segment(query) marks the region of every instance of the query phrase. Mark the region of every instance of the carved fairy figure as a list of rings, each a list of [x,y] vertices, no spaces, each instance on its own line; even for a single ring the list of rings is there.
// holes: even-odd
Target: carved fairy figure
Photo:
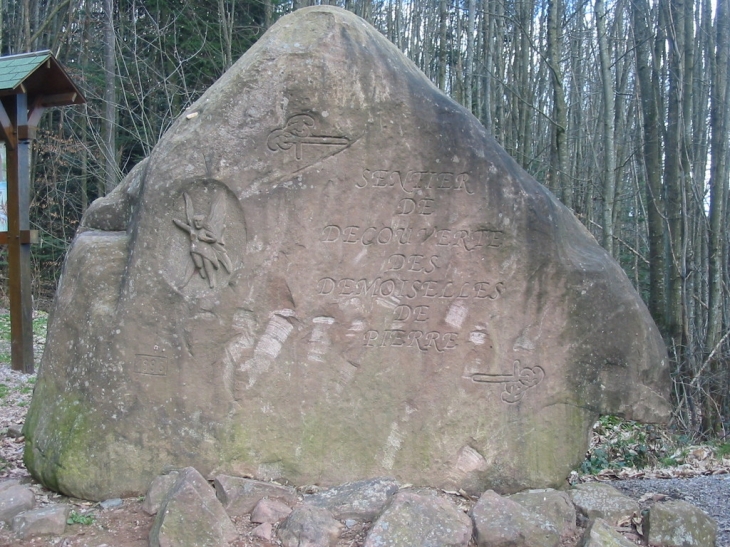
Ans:
[[[185,203],[186,223],[178,219],[173,219],[174,224],[189,234],[190,240],[190,252],[193,263],[188,266],[182,288],[186,286],[197,270],[202,279],[207,279],[210,288],[216,288],[215,272],[222,266],[229,274],[232,270],[232,263],[226,251],[223,236],[225,229],[225,196],[221,192],[215,195],[211,204],[209,216],[195,214],[192,200],[187,193],[183,193]]]

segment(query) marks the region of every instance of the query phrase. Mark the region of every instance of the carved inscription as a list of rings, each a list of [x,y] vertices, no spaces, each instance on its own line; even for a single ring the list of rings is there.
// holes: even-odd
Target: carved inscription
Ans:
[[[467,173],[462,173],[431,171],[399,170],[377,170],[363,169],[361,178],[355,181],[355,185],[359,188],[369,187],[382,189],[395,187],[399,188],[408,195],[412,195],[420,190],[453,191],[461,191],[473,196],[475,192],[474,188]]]
[[[459,347],[461,327],[467,316],[470,301],[489,302],[500,298],[506,288],[502,281],[477,279],[459,279],[459,270],[448,268],[450,256],[501,247],[504,241],[504,231],[483,227],[465,229],[434,226],[429,217],[436,213],[439,196],[446,192],[462,192],[466,197],[475,194],[476,190],[468,174],[436,170],[377,170],[363,169],[355,184],[358,189],[398,189],[408,196],[394,199],[393,216],[400,225],[343,225],[332,223],[323,227],[318,240],[324,246],[384,248],[385,253],[378,252],[377,256],[383,256],[379,274],[366,277],[358,277],[341,273],[320,278],[315,285],[316,295],[329,298],[369,298],[386,307],[391,307],[390,328],[372,325],[362,330],[362,347],[367,348],[409,348],[422,352],[446,353]]]
[[[424,305],[413,306],[407,305],[398,305],[394,311],[394,320],[401,322],[412,320],[416,322],[426,322],[429,318],[429,314],[430,306]]]
[[[449,332],[443,333],[436,331],[426,332],[418,330],[388,329],[384,330],[370,330],[365,333],[364,347],[406,347],[411,348],[415,347],[421,351],[425,352],[432,348],[437,352],[442,353],[445,351],[455,349],[457,345],[458,332]]]
[[[167,361],[165,357],[157,355],[153,355],[137,354],[135,357],[135,361],[134,368],[135,372],[143,375],[164,376],[166,375],[167,367]]]
[[[544,378],[545,374],[543,368],[538,366],[532,367],[522,366],[519,360],[515,360],[513,364],[513,372],[510,374],[493,374],[475,373],[468,376],[473,382],[482,383],[492,383],[503,384],[503,391],[500,398],[507,403],[515,403],[520,401],[527,390],[538,385]]]
[[[267,145],[270,150],[275,152],[279,150],[287,151],[294,147],[297,160],[301,160],[303,156],[302,149],[304,145],[315,145],[322,146],[337,147],[341,150],[349,145],[350,139],[344,136],[335,136],[315,134],[316,126],[314,119],[306,114],[291,116],[284,127],[275,130],[268,136]]]
[[[317,294],[322,296],[350,297],[355,296],[404,298],[410,300],[423,298],[432,299],[467,299],[471,298],[497,300],[506,288],[503,282],[492,283],[487,281],[475,282],[463,282],[424,280],[409,280],[378,277],[374,279],[338,278],[325,277],[320,279],[317,284]]]
[[[433,243],[437,248],[450,247],[460,247],[470,252],[482,248],[498,248],[503,244],[504,235],[503,231],[488,229],[466,230],[460,230],[429,228],[414,228],[410,227],[394,228],[387,226],[363,226],[353,225],[342,227],[338,225],[333,224],[323,227],[320,237],[320,243],[341,243],[353,245],[372,246],[398,246],[425,243]]]

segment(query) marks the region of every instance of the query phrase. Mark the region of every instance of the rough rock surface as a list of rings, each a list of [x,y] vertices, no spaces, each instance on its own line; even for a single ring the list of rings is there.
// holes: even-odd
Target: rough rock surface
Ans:
[[[298,501],[295,489],[260,481],[223,475],[218,475],[214,482],[216,495],[230,515],[239,515],[250,513],[260,501],[261,499],[266,498],[279,500],[291,506]]]
[[[221,473],[326,486],[378,476],[394,476],[400,481],[479,493],[488,487],[504,493],[559,485],[584,456],[591,424],[601,412],[656,422],[668,418],[668,362],[660,335],[627,277],[573,215],[508,156],[470,113],[440,92],[382,35],[355,15],[331,6],[299,10],[281,19],[168,130],[151,153],[111,195],[91,206],[68,255],[49,324],[47,346],[25,428],[27,468],[41,482],[64,493],[95,500],[141,494],[162,468],[193,465],[209,478]]]
[[[614,525],[624,520],[628,520],[635,514],[639,514],[640,506],[636,501],[623,494],[613,487],[607,484],[596,482],[591,482],[577,485],[568,492],[578,512],[589,521],[596,518],[601,518]]]
[[[180,471],[177,481],[164,498],[150,533],[150,547],[187,547],[193,545],[197,547],[218,547],[236,539],[238,534],[232,522],[215,495],[214,490],[195,468],[187,468]]]
[[[392,497],[388,505],[369,531],[363,547],[407,547],[411,546],[428,547],[466,547],[472,535],[472,524],[468,516],[447,500],[433,496],[425,496],[408,492],[401,492]]]
[[[276,523],[286,518],[291,513],[292,509],[287,505],[280,501],[263,498],[256,506],[250,515],[250,521],[254,523]]]
[[[255,537],[261,538],[270,541],[273,537],[273,528],[271,523],[263,523],[258,526],[252,530],[251,534]]]
[[[344,526],[333,518],[330,512],[323,508],[304,505],[294,509],[278,529],[278,536],[284,547],[298,547],[302,546],[313,547],[334,547]]]
[[[730,474],[699,476],[690,478],[652,479],[641,479],[612,481],[611,484],[634,499],[653,499],[662,495],[667,496],[671,500],[684,500],[701,509],[718,524],[718,547],[730,547]],[[643,502],[642,509],[646,509],[647,502]]]
[[[488,490],[482,495],[477,503],[472,509],[471,514],[474,525],[474,534],[478,547],[558,547],[560,540],[560,535],[555,526],[511,499],[499,496],[495,491]]]
[[[647,539],[650,545],[659,545],[663,547],[712,547],[716,544],[717,530],[717,524],[700,509],[684,501],[679,500],[656,503],[650,508],[646,520]]]
[[[153,515],[157,514],[161,504],[170,490],[175,484],[179,476],[179,471],[173,471],[167,474],[157,476],[152,482],[149,487],[141,508],[148,514]]]
[[[12,529],[18,537],[23,539],[40,536],[51,535],[61,535],[65,530],[69,513],[71,508],[68,504],[62,504],[26,511],[15,516],[12,521]]]
[[[576,509],[567,493],[551,489],[543,489],[541,490],[530,490],[522,492],[509,496],[509,499],[517,502],[531,512],[535,513],[545,520],[551,523],[562,536],[567,536],[574,533],[576,526]]]
[[[397,492],[399,488],[398,484],[394,479],[382,478],[378,478],[370,480],[358,481],[331,488],[321,492],[305,496],[305,502],[310,505],[328,509],[334,517],[340,520],[372,521],[381,511],[391,496]]]
[[[18,484],[12,484],[12,485],[0,491],[0,522],[11,523],[13,518],[18,514],[33,508],[35,504],[35,497],[31,489],[26,486]]]
[[[390,498],[391,502],[375,522],[357,522],[351,519],[333,520],[327,510],[309,505],[300,498],[297,514],[285,528],[281,523],[266,522],[257,526],[255,514],[233,516],[237,537],[230,545],[253,547],[268,547],[277,542],[277,532],[283,528],[289,530],[288,543],[300,547],[317,545],[329,547],[364,547],[367,541],[395,546],[423,547],[433,541],[446,545],[457,543],[479,530],[497,528],[497,534],[481,537],[482,545],[528,545],[535,547],[543,544],[528,533],[536,526],[544,526],[542,515],[551,513],[555,500],[550,492],[542,493],[546,506],[541,506],[535,492],[525,494],[532,504],[527,524],[519,509],[514,511],[519,495],[504,498],[488,492],[489,510],[471,512],[473,526],[466,517],[476,500],[469,496],[430,488],[406,485]],[[93,526],[69,526],[61,536],[55,534],[46,540],[36,538],[24,539],[6,526],[0,526],[0,547],[31,547],[39,545],[101,545],[139,547],[161,539],[150,534],[154,518],[144,513],[141,500],[124,500],[123,506],[107,510],[92,507],[86,502],[81,514],[95,520]],[[584,547],[583,542],[593,541],[592,547],[615,547],[621,537],[633,544],[648,544],[632,528],[612,526],[604,522],[606,526],[595,526],[586,532],[582,528],[561,539],[561,547]],[[210,529],[220,517],[201,509],[200,495],[177,496],[172,512],[181,515],[190,515],[191,522],[201,528]],[[678,537],[687,536],[684,518],[675,513],[661,525],[665,535]],[[51,502],[45,494],[40,493],[35,497],[42,510],[68,510],[68,505]],[[200,538],[195,531],[186,536],[183,545],[206,545],[207,538]],[[205,497],[210,497],[212,490],[197,473],[189,472],[194,476]],[[649,497],[643,496],[642,506],[650,510],[660,496]],[[39,511],[33,510],[16,515],[14,525]],[[719,536],[716,547],[730,547],[725,537]],[[280,502],[263,498],[253,513],[265,504]],[[176,538],[163,535],[162,540],[175,545]],[[13,481],[1,481],[0,492]],[[711,537],[706,544],[699,543],[702,547],[713,547]],[[696,513],[694,519],[701,522],[702,513]],[[49,492],[32,484],[33,490]],[[498,528],[509,528],[511,533],[506,534]],[[220,538],[220,545],[228,544],[226,538]],[[63,497],[52,494],[51,498],[59,501]],[[643,531],[648,533],[645,518]],[[718,520],[721,529],[726,521]],[[717,490],[718,498],[725,497]],[[312,490],[310,485],[301,490]],[[475,547],[475,538],[469,545]],[[462,523],[468,524],[465,532]],[[73,500],[79,510],[78,500]]]
[[[604,520],[600,518],[595,518],[589,525],[581,542],[580,547],[635,547],[635,544],[625,538],[620,534],[610,525]]]

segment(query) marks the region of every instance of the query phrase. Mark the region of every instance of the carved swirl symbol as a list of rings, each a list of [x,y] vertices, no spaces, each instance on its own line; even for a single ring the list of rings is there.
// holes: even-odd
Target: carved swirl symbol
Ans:
[[[527,390],[539,384],[544,379],[544,370],[538,366],[530,368],[526,367],[521,369],[517,381],[507,382],[501,395],[502,400],[507,403],[515,403],[521,400]],[[516,361],[516,369],[520,361]]]
[[[518,359],[513,362],[513,373],[510,375],[498,375],[482,374],[478,373],[471,376],[472,381],[480,383],[504,383],[501,399],[507,403],[515,403],[520,401],[527,390],[536,386],[545,378],[545,373],[541,366],[527,367],[523,367]]]
[[[294,116],[288,120],[286,126],[283,128],[275,130],[270,134],[267,140],[267,147],[272,151],[284,150],[285,151],[295,147],[297,160],[302,160],[302,145],[313,145],[336,146],[344,147],[348,145],[350,141],[347,137],[341,137],[322,135],[314,135],[313,132],[316,126],[314,119],[307,115],[302,114]]]

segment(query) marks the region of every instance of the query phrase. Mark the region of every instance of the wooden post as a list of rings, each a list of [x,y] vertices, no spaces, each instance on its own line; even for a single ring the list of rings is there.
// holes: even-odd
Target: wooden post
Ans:
[[[7,168],[8,248],[12,369],[26,373],[33,373],[34,367],[30,249],[30,242],[21,241],[21,232],[29,231],[30,172],[30,144],[35,128],[28,125],[27,94],[19,94],[14,97],[14,104],[9,113],[12,124],[16,129],[17,139],[14,146],[7,146]]]
[[[30,373],[34,371],[30,248],[35,235],[30,229],[29,213],[30,199],[30,146],[35,137],[36,129],[46,107],[85,103],[85,99],[49,51],[42,51],[4,57],[0,57],[0,138],[6,145],[8,231],[0,233],[0,244],[8,245],[8,281],[11,323],[11,361],[13,370]]]

